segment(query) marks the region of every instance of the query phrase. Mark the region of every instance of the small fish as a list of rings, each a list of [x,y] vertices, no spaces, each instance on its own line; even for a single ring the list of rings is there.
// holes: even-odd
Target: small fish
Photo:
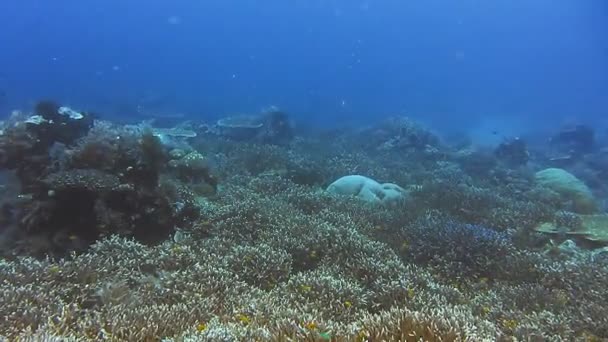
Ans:
[[[26,201],[32,200],[33,198],[33,194],[20,194],[17,196],[17,200]]]

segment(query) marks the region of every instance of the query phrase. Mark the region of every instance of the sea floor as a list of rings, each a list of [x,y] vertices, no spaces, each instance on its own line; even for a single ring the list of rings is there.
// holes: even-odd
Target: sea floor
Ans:
[[[0,252],[0,338],[24,341],[361,341],[600,341],[608,338],[608,257],[604,240],[585,230],[585,218],[603,216],[602,191],[567,167],[556,168],[547,159],[531,152],[522,164],[519,146],[501,153],[467,144],[448,143],[405,117],[355,130],[288,134],[227,132],[210,124],[186,124],[174,129],[157,129],[143,125],[128,126],[99,121],[76,125],[82,134],[67,134],[23,115],[5,123],[0,139],[3,174]],[[364,175],[369,182],[344,185],[339,192],[329,185],[347,175]],[[550,180],[537,172],[550,169]]]

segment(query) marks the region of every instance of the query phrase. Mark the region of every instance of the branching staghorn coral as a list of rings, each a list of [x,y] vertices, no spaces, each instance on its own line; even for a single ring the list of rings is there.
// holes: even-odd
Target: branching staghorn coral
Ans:
[[[145,245],[129,237],[108,234],[82,252],[55,259],[36,259],[19,256],[0,260],[0,306],[7,317],[0,321],[0,336],[10,340],[221,341],[284,340],[335,341],[397,340],[460,341],[556,340],[583,341],[606,339],[608,301],[603,294],[607,286],[608,265],[605,258],[580,255],[550,258],[517,234],[535,234],[529,231],[540,220],[552,219],[559,206],[551,200],[551,194],[530,188],[511,193],[512,188],[465,175],[451,164],[429,159],[420,167],[408,157],[390,154],[394,168],[386,168],[387,154],[378,155],[328,144],[322,159],[313,163],[327,182],[345,170],[378,166],[376,178],[391,181],[395,174],[413,189],[413,200],[395,208],[379,208],[354,198],[337,198],[324,192],[325,184],[295,181],[286,168],[307,153],[307,148],[264,147],[235,143],[218,149],[223,178],[215,197],[194,202],[199,216],[193,220],[180,220],[179,231],[156,245]],[[175,180],[166,174],[161,179],[161,189],[170,198],[179,198]],[[247,169],[252,159],[243,158],[250,151],[266,163]],[[117,147],[103,136],[100,140],[111,149]],[[218,138],[207,146],[218,146],[226,142]],[[97,171],[109,173],[114,165]],[[89,134],[99,134],[96,127]]]

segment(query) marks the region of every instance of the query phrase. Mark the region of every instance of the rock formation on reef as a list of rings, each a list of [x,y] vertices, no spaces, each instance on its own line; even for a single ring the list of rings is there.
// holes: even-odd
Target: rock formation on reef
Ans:
[[[368,148],[374,148],[380,150],[398,150],[402,151],[413,150],[422,150],[435,147],[439,144],[439,138],[426,128],[408,118],[400,116],[391,117],[375,125],[360,132],[361,137],[366,136],[360,142]]]
[[[507,165],[514,166],[520,166],[524,165],[528,162],[530,158],[530,154],[527,148],[526,144],[524,140],[516,137],[516,138],[509,139],[502,142],[494,151],[495,156],[500,160],[504,161]]]
[[[14,172],[20,184],[19,201],[7,201],[4,221],[10,222],[9,236],[21,247],[11,252],[43,255],[48,253],[61,255],[74,250],[81,250],[101,237],[112,234],[130,236],[144,242],[157,242],[167,237],[177,227],[196,218],[198,213],[194,203],[196,195],[190,188],[191,183],[210,185],[207,193],[215,191],[217,182],[204,163],[192,161],[189,157],[178,163],[176,168],[167,167],[171,159],[168,149],[151,129],[134,130],[94,121],[90,115],[44,100],[36,106],[34,115],[5,129],[0,137],[0,168]]]
[[[215,131],[220,135],[236,141],[246,141],[270,144],[283,145],[288,143],[294,138],[293,126],[287,114],[274,107],[269,108],[258,115],[240,115],[228,117],[218,120],[215,126]]]
[[[565,126],[550,139],[550,142],[553,148],[564,154],[581,156],[580,155],[591,152],[596,146],[595,131],[589,126],[578,124],[580,125]]]

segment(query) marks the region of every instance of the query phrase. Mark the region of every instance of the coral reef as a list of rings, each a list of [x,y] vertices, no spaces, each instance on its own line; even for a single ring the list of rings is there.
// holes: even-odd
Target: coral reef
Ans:
[[[197,217],[193,193],[186,190],[189,183],[208,184],[214,189],[217,183],[208,169],[201,170],[201,165],[180,165],[179,170],[182,177],[171,182],[173,186],[160,186],[162,176],[170,172],[168,151],[151,129],[132,129],[98,121],[94,124],[88,116],[49,101],[42,101],[34,108],[38,115],[14,123],[0,138],[0,150],[3,156],[0,167],[13,171],[20,183],[19,201],[11,201],[9,225],[13,228],[11,234],[17,248],[2,250],[2,254],[13,255],[24,253],[34,255],[64,255],[74,251],[81,251],[101,237],[113,234],[131,236],[146,242],[157,242],[167,237],[178,226]]]
[[[507,277],[514,270],[508,270],[508,265],[504,265],[503,262],[513,249],[512,241],[507,234],[480,225],[464,224],[458,223],[442,217],[436,217],[434,213],[428,213],[424,219],[415,222],[402,231],[403,241],[402,251],[409,258],[425,264],[430,263],[439,268],[443,274],[452,278],[467,277],[482,277],[486,278]]]
[[[571,213],[565,214],[561,212],[556,215],[554,222],[546,222],[541,224],[535,228],[536,231],[560,237],[576,238],[576,239],[598,244],[608,245],[608,215],[604,214],[596,215],[578,215]]]
[[[594,190],[566,171],[550,171],[551,178],[534,172],[548,168],[546,160],[530,154],[526,163],[520,158],[521,146],[505,146],[505,152],[457,150],[440,142],[434,134],[405,118],[394,119],[363,131],[284,139],[238,139],[213,131],[196,130],[196,137],[183,127],[168,140],[158,135],[169,133],[145,125],[121,126],[98,120],[69,139],[31,128],[27,117],[13,119],[0,136],[0,166],[8,171],[0,184],[0,251],[0,306],[4,314],[0,324],[0,339],[34,341],[253,341],[257,340],[348,341],[598,341],[608,338],[608,252],[599,237],[605,237],[606,214],[580,215],[572,202]],[[356,196],[373,178],[407,185],[407,191],[392,185],[389,190],[408,197],[386,206],[362,200]],[[37,114],[54,113],[61,107],[43,103]],[[345,187],[330,184],[342,176],[364,174],[371,178],[347,176]],[[570,188],[567,192],[552,183],[557,177]],[[279,115],[275,122],[285,122],[286,118]],[[36,137],[48,137],[42,145]],[[604,199],[599,192],[593,202]]]
[[[294,138],[294,132],[291,120],[287,114],[274,107],[269,107],[258,115],[238,115],[224,118],[217,121],[215,127],[217,134],[236,141],[246,141],[271,144],[283,145],[288,143]]]
[[[372,203],[377,203],[385,205],[394,205],[399,202],[405,201],[407,194],[405,190],[396,184],[388,183],[381,184],[374,180],[364,176],[358,175],[348,175],[340,178],[329,185],[326,191],[333,194],[347,196],[354,196],[362,200]]]
[[[528,149],[524,140],[520,138],[513,138],[503,142],[495,149],[494,153],[498,159],[503,160],[509,165],[515,166],[519,166],[524,165],[529,161],[530,155]]]
[[[585,183],[570,173],[562,169],[554,168],[549,168],[537,172],[535,176],[536,180],[540,185],[558,193],[562,198],[564,202],[569,202],[572,211],[583,214],[591,214],[597,212],[597,204],[590,190]]]
[[[204,194],[213,194],[217,189],[218,181],[211,169],[211,162],[201,154],[199,152],[193,151],[186,154],[184,151],[178,150],[172,150],[169,155],[174,158],[169,161],[168,166],[173,169],[177,179],[187,185],[196,189],[195,193]]]
[[[580,124],[577,125],[565,126],[550,139],[550,143],[557,153],[559,153],[577,158],[584,154],[591,152],[596,146],[595,132],[591,127]]]

